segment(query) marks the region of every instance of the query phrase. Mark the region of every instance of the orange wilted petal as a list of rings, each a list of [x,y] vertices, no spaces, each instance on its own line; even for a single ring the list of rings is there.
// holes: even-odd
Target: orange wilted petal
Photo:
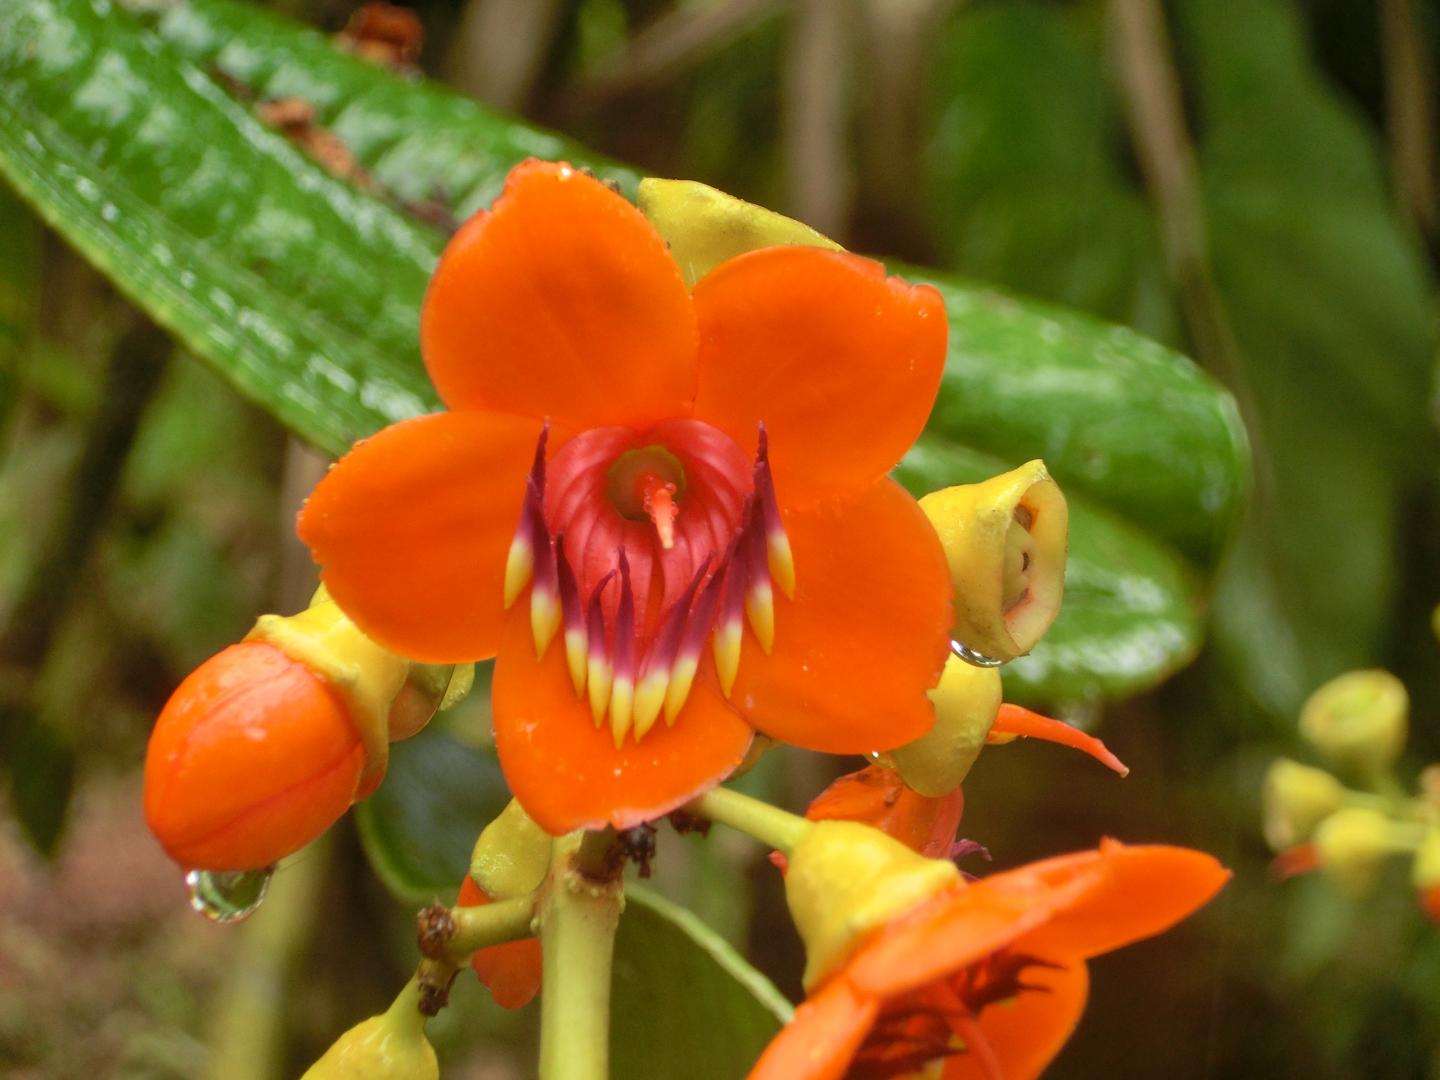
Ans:
[[[320,677],[267,642],[244,642],[227,648],[200,666],[181,683],[158,718],[147,752],[144,801],[147,823],[170,857],[188,869],[239,870],[267,867],[315,838],[344,813],[354,799],[365,757],[359,733],[340,697]]]
[[[805,816],[812,820],[849,820],[872,825],[916,851],[931,857],[947,858],[963,813],[964,801],[962,788],[940,799],[923,796],[908,787],[896,770],[871,764],[860,771],[840,777],[811,802]]]
[[[559,426],[579,429],[612,424],[639,425],[688,413],[695,386],[696,333],[694,312],[679,270],[658,233],[633,205],[598,181],[566,165],[532,160],[514,168],[493,208],[470,219],[452,239],[436,269],[421,315],[421,342],[427,368],[442,398],[453,409],[491,408],[556,422]]]
[[[844,979],[833,979],[798,1007],[793,1021],[774,1038],[746,1080],[840,1080],[846,1073],[853,1057],[874,1022],[879,1006],[878,999],[857,994]]]
[[[777,491],[782,505],[804,505],[824,495],[859,491],[888,472],[921,433],[934,401],[944,363],[948,321],[936,290],[886,277],[879,263],[846,254],[794,246],[762,249],[725,262],[695,285],[694,302],[700,328],[700,364],[694,415],[726,431],[747,451],[755,447],[758,424],[766,424]],[[809,572],[797,555],[798,575]]]
[[[1088,972],[1083,961],[1071,960],[1058,967],[1038,966],[1025,970],[1024,981],[1033,991],[1023,992],[1013,999],[984,1009],[975,1020],[1006,1080],[1029,1080],[1040,1075],[1059,1052],[1073,1032],[1084,1009],[1088,994]],[[962,1053],[948,1058],[942,1076],[944,1080],[984,1080],[986,1075],[980,1061],[970,1054]]]
[[[1129,775],[1129,769],[1099,739],[1063,722],[1005,702],[1000,707],[990,733],[992,742],[995,736],[1012,736],[1035,738],[1080,750],[1122,776]]]
[[[541,940],[531,937],[478,949],[471,957],[471,966],[479,979],[489,990],[495,1003],[505,1009],[518,1009],[529,1003],[535,996],[541,986],[543,961]],[[477,906],[490,903],[491,899],[468,874],[463,880],[457,902],[458,906]]]
[[[774,595],[775,641],[769,656],[757,648],[746,648],[730,700],[757,727],[781,741],[831,753],[862,753],[908,742],[927,732],[935,716],[925,692],[936,683],[947,656],[951,615],[948,570],[936,535],[913,499],[891,480],[885,478],[851,501],[831,502],[783,515],[797,567],[795,598]]]
[[[512,793],[535,822],[555,836],[580,828],[628,828],[675,809],[724,777],[740,763],[752,739],[752,729],[718,694],[710,667],[704,665],[674,726],[658,724],[638,743],[628,740],[618,749],[609,727],[596,728],[588,701],[576,695],[563,649],[551,648],[537,661],[527,616],[511,617],[508,621],[493,681],[492,702],[497,753]]]
[[[507,557],[520,515],[521,500],[540,428],[538,422],[500,414],[472,411],[425,416],[396,424],[357,444],[317,485],[300,515],[299,534],[322,569],[322,578],[336,602],[373,639],[402,656],[429,662],[450,663],[489,658],[498,647],[503,617],[502,595]]]
[[[1189,849],[1165,845],[1125,845],[1113,840],[1104,840],[1098,851],[1037,862],[1019,872],[1041,881],[1058,896],[1069,891],[1064,886],[1080,877],[1087,883],[1075,896],[1066,895],[1050,922],[1016,942],[1018,950],[1044,955],[1092,957],[1158,934],[1182,920],[1211,899],[1232,876],[1213,856]],[[1007,874],[986,878],[982,884],[992,884]]]

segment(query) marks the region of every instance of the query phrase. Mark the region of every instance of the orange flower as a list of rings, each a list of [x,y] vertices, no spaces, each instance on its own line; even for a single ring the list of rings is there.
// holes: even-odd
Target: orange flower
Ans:
[[[421,341],[427,369],[450,411],[401,422],[358,444],[316,488],[299,521],[332,596],[369,635],[400,654],[435,663],[498,657],[492,693],[497,749],[513,793],[538,824],[556,835],[579,827],[629,827],[679,806],[732,771],[756,729],[817,750],[852,754],[897,745],[925,733],[934,718],[926,693],[941,673],[951,620],[949,572],[936,534],[914,500],[885,476],[924,426],[943,368],[947,321],[936,291],[887,278],[879,264],[843,253],[799,246],[760,249],[722,263],[688,290],[661,237],[633,205],[569,165],[530,161],[514,169],[493,209],[468,221],[443,254],[422,311]]]
[[[518,1009],[529,1003],[539,990],[542,978],[542,948],[540,939],[531,937],[478,949],[471,957],[471,966],[479,979],[489,990],[496,1004],[507,1009]],[[457,902],[460,907],[478,906],[490,903],[492,898],[467,874],[463,880]]]
[[[838,968],[822,979],[756,1065],[750,1080],[834,1080],[909,1076],[931,1067],[947,1080],[979,1077],[1015,1079],[1037,1076],[1059,1051],[1078,1021],[1088,991],[1085,960],[1163,931],[1207,902],[1230,876],[1210,855],[1167,846],[1128,846],[1107,839],[1097,850],[1049,859],[972,883],[949,886],[861,939]]]

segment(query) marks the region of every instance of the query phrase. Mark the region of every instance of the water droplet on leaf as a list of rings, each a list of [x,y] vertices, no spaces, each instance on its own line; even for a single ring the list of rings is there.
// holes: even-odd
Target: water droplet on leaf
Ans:
[[[255,912],[264,900],[274,870],[274,866],[257,870],[225,871],[190,870],[184,878],[191,908],[213,922],[224,924],[241,921]]]

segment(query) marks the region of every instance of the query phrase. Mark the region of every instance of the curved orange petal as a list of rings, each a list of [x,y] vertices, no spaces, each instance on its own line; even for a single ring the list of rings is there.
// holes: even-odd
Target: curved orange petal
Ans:
[[[1071,959],[1060,968],[1026,968],[1023,974],[1023,982],[1044,990],[1023,992],[1013,999],[988,1006],[978,1016],[979,1028],[1002,1067],[1005,1080],[1030,1080],[1041,1075],[1072,1034],[1084,1009],[1088,994],[1088,972],[1083,961]],[[959,1054],[947,1060],[942,1080],[988,1080],[979,1060],[970,1054]]]
[[[844,253],[794,246],[762,249],[723,263],[695,285],[694,300],[700,331],[699,378],[694,415],[726,431],[747,450],[754,450],[758,423],[765,422],[780,503],[803,505],[825,495],[858,491],[887,473],[921,433],[937,393],[944,362],[948,327],[941,297],[933,288],[886,277],[881,264]]]
[[[908,787],[894,769],[872,764],[857,772],[841,776],[811,802],[806,812],[807,819],[857,821],[874,826],[914,850],[931,857],[948,858],[964,809],[963,790],[957,787],[950,795],[937,798],[923,796]]]
[[[1183,920],[1214,897],[1232,875],[1214,857],[1202,852],[1166,845],[1125,845],[1107,838],[1088,860],[1094,872],[1090,885],[1071,895],[1046,924],[1027,934],[1016,945],[1021,951],[1044,955],[1070,955],[1089,958],[1155,935]],[[1035,863],[1024,869],[1048,882],[1061,882],[1076,874],[1075,855]]]
[[[854,1055],[873,1025],[878,1009],[878,999],[860,995],[842,979],[833,979],[797,1008],[793,1019],[771,1042],[749,1075],[747,1080],[840,1080],[845,1074]]]
[[[433,414],[396,424],[359,443],[319,482],[300,514],[298,532],[322,568],[322,579],[338,604],[370,637],[398,654],[425,662],[452,663],[484,659],[496,653],[503,619],[502,590],[506,556],[520,517],[521,501],[541,424],[505,414],[478,412]]]
[[[628,828],[668,813],[725,777],[740,763],[752,739],[752,729],[719,695],[708,663],[701,671],[673,728],[659,723],[637,744],[628,740],[616,750],[609,724],[596,728],[588,701],[575,693],[561,644],[553,643],[542,660],[537,661],[528,610],[508,619],[491,690],[496,747],[509,788],[531,818],[554,836],[580,828]]]
[[[852,500],[823,503],[802,511],[786,511],[784,521],[794,555],[796,586],[793,601],[776,592],[774,651],[767,657],[752,636],[747,636],[731,701],[757,727],[780,740],[829,753],[859,753],[886,749],[912,740],[927,732],[935,719],[926,691],[936,684],[947,654],[951,621],[950,584],[943,552],[932,527],[909,494],[886,477]]]
[[[478,949],[471,957],[470,965],[482,984],[486,986],[497,1005],[507,1009],[518,1009],[529,1003],[540,989],[542,980],[543,958],[541,942],[538,938],[530,937]],[[463,880],[457,902],[457,906],[480,906],[491,902],[489,895],[467,874]]]
[[[444,401],[453,409],[491,408],[554,421],[572,429],[615,424],[637,425],[688,412],[695,385],[696,328],[693,308],[678,268],[659,235],[634,206],[596,180],[564,164],[530,160],[513,170],[492,209],[468,220],[449,242],[431,282],[421,315],[421,345],[427,368]]]
[[[843,976],[865,992],[887,997],[914,990],[1005,947],[1050,917],[1051,909],[1031,896],[983,890],[984,881],[947,891],[870,936],[843,969]]]

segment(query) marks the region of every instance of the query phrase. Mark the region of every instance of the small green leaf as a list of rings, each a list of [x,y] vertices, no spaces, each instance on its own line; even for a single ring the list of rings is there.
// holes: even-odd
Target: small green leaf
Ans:
[[[1051,469],[1067,495],[1070,519],[1070,539],[1064,602],[1056,622],[1031,653],[1002,668],[1007,700],[1032,703],[1054,702],[1073,703],[1128,696],[1154,686],[1192,660],[1202,641],[1203,623],[1194,573],[1174,552],[1071,489],[1068,477],[1057,469]],[[912,449],[895,473],[898,479],[917,494],[951,484],[976,482],[1019,465],[1022,460],[993,458],[928,435]]]
[[[364,849],[379,877],[396,897],[409,904],[424,904],[437,900],[452,901],[468,868],[472,846],[482,829],[504,808],[510,796],[494,756],[461,742],[442,731],[432,730],[391,746],[389,770],[378,791],[356,809],[355,816]]]
[[[748,1073],[769,1041],[790,1018],[794,1010],[773,984],[692,913],[644,887],[629,885],[617,936],[613,969],[611,1074],[629,1080],[674,1080],[677,1076],[701,1080],[737,1080]]]

